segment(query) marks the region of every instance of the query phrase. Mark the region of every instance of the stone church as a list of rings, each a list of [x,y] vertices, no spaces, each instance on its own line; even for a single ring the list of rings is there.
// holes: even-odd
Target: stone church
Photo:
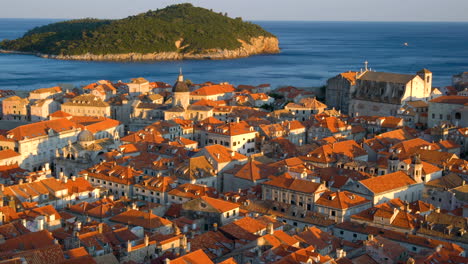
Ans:
[[[414,74],[404,74],[381,72],[376,72],[367,68],[367,61],[364,70],[357,72],[352,72],[342,73],[328,80],[326,94],[326,104],[330,107],[334,107],[352,116],[389,116],[396,115],[398,110],[405,101],[412,101],[421,100],[425,101],[430,95],[432,87],[432,74],[429,70],[424,69]]]
[[[208,117],[213,116],[213,107],[200,105],[190,105],[190,92],[189,88],[185,82],[183,76],[181,71],[178,78],[172,89],[172,107],[164,111],[164,120],[171,120],[176,118],[198,120],[202,120]]]

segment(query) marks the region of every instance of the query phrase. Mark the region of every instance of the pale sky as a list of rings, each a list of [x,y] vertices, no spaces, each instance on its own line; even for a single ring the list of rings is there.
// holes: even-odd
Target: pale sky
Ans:
[[[0,18],[81,18],[85,17],[106,18],[121,18],[139,13],[164,7],[171,4],[187,2],[219,12],[227,12],[230,17],[242,17],[246,20],[304,20],[327,21],[468,21],[468,0],[188,0],[184,1],[152,0],[24,0],[10,1],[6,0],[0,0]]]

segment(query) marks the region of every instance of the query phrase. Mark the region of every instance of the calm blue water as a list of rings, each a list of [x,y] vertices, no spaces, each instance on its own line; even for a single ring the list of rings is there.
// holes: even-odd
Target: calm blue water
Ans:
[[[213,81],[217,82],[226,81],[236,84],[250,84],[271,83],[274,87],[282,85],[292,85],[301,87],[320,86],[329,78],[341,72],[351,70],[359,70],[367,59],[371,68],[380,71],[414,73],[422,68],[427,68],[434,72],[434,86],[451,85],[451,75],[468,70],[468,23],[395,23],[373,22],[256,22],[279,37],[281,53],[276,55],[264,55],[234,60],[212,61],[191,61],[131,63],[65,61],[44,59],[32,56],[4,54],[0,54],[0,89],[27,89],[52,86],[61,83],[70,83],[79,85],[103,79],[127,81],[131,78],[141,76],[153,81],[163,81],[171,83],[176,79],[179,67],[183,67],[185,77],[195,82]],[[41,19],[0,19],[0,39],[11,39],[19,37],[27,30],[33,27],[57,21]],[[408,47],[402,46],[405,42],[409,43]]]

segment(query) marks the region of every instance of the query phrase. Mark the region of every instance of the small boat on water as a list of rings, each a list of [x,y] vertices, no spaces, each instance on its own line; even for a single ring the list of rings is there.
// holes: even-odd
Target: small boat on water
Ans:
[[[406,42],[402,45],[404,46],[408,46],[410,45]]]

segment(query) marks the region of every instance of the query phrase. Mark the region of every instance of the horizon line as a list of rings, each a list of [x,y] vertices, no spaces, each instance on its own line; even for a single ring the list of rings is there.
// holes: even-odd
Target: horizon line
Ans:
[[[245,21],[256,22],[363,22],[363,23],[367,22],[371,22],[398,23],[468,23],[468,20],[459,21],[453,20],[293,20],[295,19],[289,20],[284,20],[264,19],[254,20],[248,19],[244,19]],[[93,17],[67,18],[50,18],[28,17],[0,17],[0,19],[19,19],[17,20],[23,19],[58,20],[71,20],[91,18],[95,19],[112,20],[117,20],[126,18],[128,17],[118,18],[97,18]]]

